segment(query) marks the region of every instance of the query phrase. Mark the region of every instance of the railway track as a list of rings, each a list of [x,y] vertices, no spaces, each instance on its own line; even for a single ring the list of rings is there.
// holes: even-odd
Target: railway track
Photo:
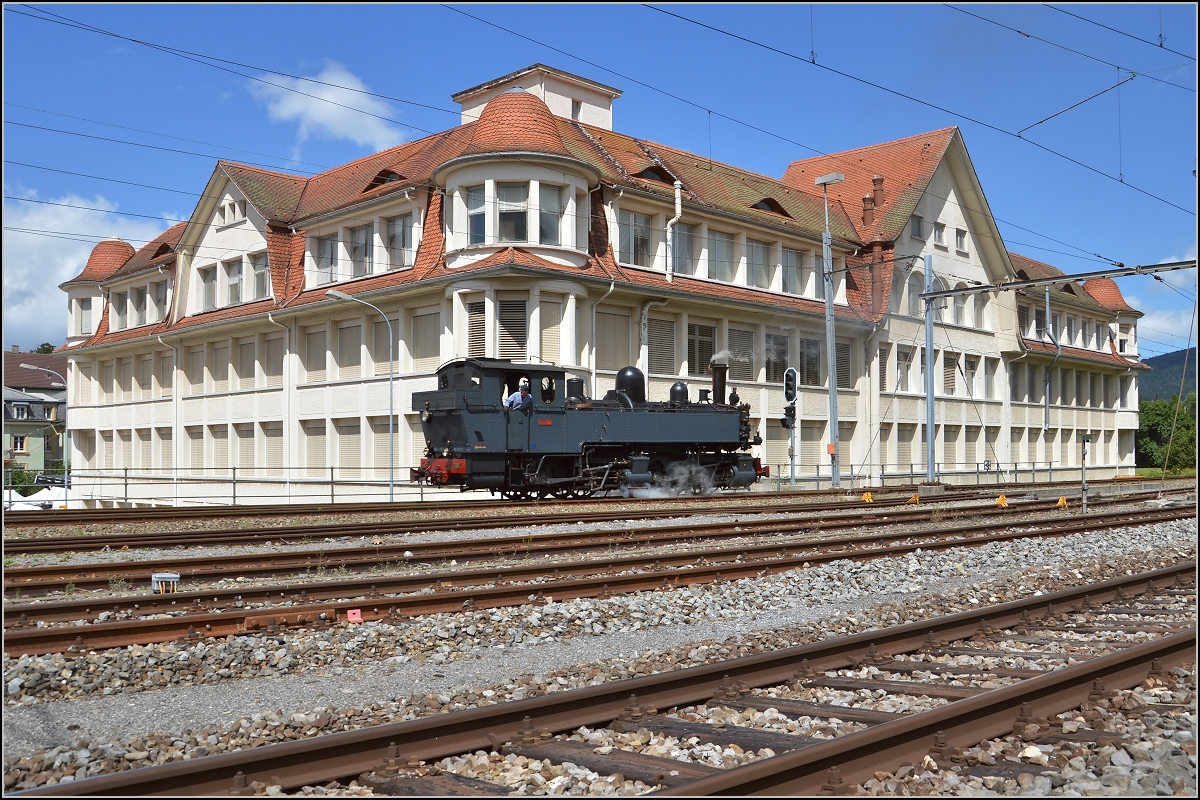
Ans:
[[[444,513],[465,512],[485,507],[490,514],[520,519],[546,507],[569,506],[576,515],[579,507],[610,506],[627,509],[651,506],[695,508],[724,506],[742,500],[803,504],[815,497],[856,498],[868,491],[878,498],[911,496],[916,486],[863,487],[852,492],[839,489],[767,492],[732,492],[712,495],[645,498],[593,498],[575,501],[512,502],[493,498],[482,502],[478,500],[386,503],[305,504],[299,505],[273,504],[206,507],[160,507],[117,509],[57,510],[50,514],[40,511],[18,511],[5,513],[5,546],[47,526],[78,526],[101,527],[121,524],[143,526],[177,522],[276,520],[288,522],[329,515],[342,517],[380,515],[433,517]],[[1031,484],[1009,483],[944,487],[949,500],[975,494],[1019,496],[1026,492],[1062,489],[1064,493],[1078,490],[1079,482],[1063,481]],[[1089,485],[1098,495],[1108,491],[1158,491],[1158,484],[1143,479],[1093,480]]]
[[[886,629],[570,691],[91,778],[27,791],[28,795],[259,794],[353,780],[386,794],[504,794],[521,786],[496,783],[499,768],[514,764],[575,764],[574,780],[642,781],[644,787],[675,795],[842,793],[884,771],[936,761],[942,770],[1012,776],[1011,766],[971,758],[970,748],[991,737],[1017,736],[1022,744],[1120,742],[1122,734],[1104,730],[1102,710],[1114,693],[1150,681],[1169,684],[1171,667],[1196,664],[1194,561],[1152,571]],[[861,708],[863,698],[884,696],[917,698],[909,714]],[[702,757],[712,747],[752,755],[716,769]],[[1056,716],[1077,709],[1068,721]]]
[[[909,531],[794,543],[737,544],[729,547],[557,563],[373,577],[354,581],[216,589],[165,595],[5,605],[5,650],[13,655],[101,649],[174,640],[190,641],[248,633],[328,626],[353,616],[364,621],[402,619],[420,615],[512,606],[547,597],[563,600],[666,589],[761,576],[840,559],[879,558],[917,551],[962,547],[1035,536],[1052,536],[1195,517],[1194,506],[1142,510],[1017,522],[1002,519],[945,527],[938,531]],[[726,534],[744,537],[756,532],[742,523],[727,526]],[[496,549],[488,542],[481,543],[488,559],[495,559]],[[679,541],[680,534],[667,532],[667,540]]]

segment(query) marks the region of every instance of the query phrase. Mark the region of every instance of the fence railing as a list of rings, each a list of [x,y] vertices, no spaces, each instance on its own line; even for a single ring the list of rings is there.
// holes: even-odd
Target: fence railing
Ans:
[[[935,463],[934,472],[935,481],[959,485],[1001,485],[1009,483],[1029,483],[1083,480],[1084,466],[1066,466],[1052,462],[1036,462],[980,462],[973,464]],[[914,486],[927,482],[928,472],[924,464],[912,464],[902,468],[896,465],[861,464],[841,469],[840,480],[842,488],[850,490],[867,486]],[[794,477],[789,472],[790,463],[770,464],[773,488],[779,490],[794,486],[798,488],[819,489],[832,487],[832,469],[828,464],[801,469],[798,464]],[[1134,467],[1109,464],[1087,464],[1087,475],[1097,480],[1122,474],[1134,475]]]

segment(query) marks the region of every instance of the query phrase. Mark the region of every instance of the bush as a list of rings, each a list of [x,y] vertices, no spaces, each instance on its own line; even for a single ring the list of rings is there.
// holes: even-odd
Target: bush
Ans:
[[[39,491],[42,487],[34,486],[34,473],[24,469],[6,469],[4,472],[4,488],[7,489],[11,488],[21,495],[27,497]]]

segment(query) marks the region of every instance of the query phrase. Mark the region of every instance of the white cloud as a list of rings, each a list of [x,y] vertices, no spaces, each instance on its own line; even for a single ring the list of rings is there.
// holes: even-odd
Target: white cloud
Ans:
[[[44,342],[61,345],[66,339],[66,294],[58,288],[59,284],[77,275],[83,268],[94,246],[100,238],[119,237],[127,241],[136,249],[165,230],[170,223],[134,219],[86,210],[5,200],[3,206],[4,228],[18,228],[69,234],[91,234],[97,238],[86,241],[77,241],[45,235],[5,230],[3,238],[3,347],[7,352],[15,343],[25,352]],[[87,198],[72,194],[48,199],[53,202],[116,211],[116,204],[101,195]],[[5,194],[40,200],[36,191],[26,189],[8,190]],[[179,214],[164,213],[164,217],[179,218]]]
[[[276,86],[255,82],[250,85],[250,92],[258,101],[265,102],[271,122],[297,122],[299,126],[293,157],[298,159],[301,146],[310,138],[345,139],[377,151],[402,143],[406,138],[400,129],[370,114],[388,117],[395,114],[386,103],[353,90],[366,90],[365,84],[342,65],[326,60],[324,68],[312,78],[335,86],[329,86],[277,75],[260,76]]]

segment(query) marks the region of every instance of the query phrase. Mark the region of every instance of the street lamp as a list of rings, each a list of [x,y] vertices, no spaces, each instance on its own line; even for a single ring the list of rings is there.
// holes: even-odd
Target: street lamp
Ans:
[[[832,485],[835,489],[840,488],[839,439],[837,405],[837,380],[833,293],[833,277],[831,243],[831,235],[829,227],[828,185],[842,183],[845,179],[844,173],[831,173],[815,179],[815,184],[822,187],[824,198],[824,209],[825,225],[822,240],[823,249],[822,253],[823,259],[822,271],[824,283],[829,399],[830,446]]]
[[[393,353],[394,339],[392,326],[390,321],[384,313],[375,305],[337,290],[331,290],[326,291],[326,297],[333,299],[352,301],[369,307],[380,314],[387,326],[388,333],[389,393],[389,411],[388,420],[389,442],[389,503],[394,501],[394,385],[394,357]]]
[[[68,422],[65,414],[64,416],[63,443],[63,482],[64,491],[68,497],[70,493],[69,488],[69,462],[70,446],[68,434]],[[25,363],[18,365],[22,368],[40,371],[57,376],[60,380],[62,384],[56,384],[52,383],[51,386],[56,386],[60,385],[65,389],[67,385],[66,378],[54,370]]]

